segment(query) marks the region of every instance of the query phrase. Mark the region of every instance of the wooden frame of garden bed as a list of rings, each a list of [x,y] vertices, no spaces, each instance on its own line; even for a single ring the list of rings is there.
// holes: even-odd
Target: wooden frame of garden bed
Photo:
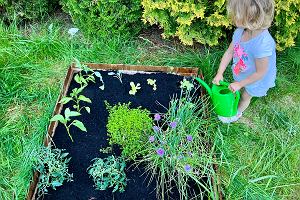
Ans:
[[[183,76],[196,76],[202,78],[204,78],[200,69],[195,67],[191,68],[183,67],[158,66],[148,66],[136,65],[114,64],[105,64],[87,63],[83,63],[86,65],[95,70],[121,70],[143,72],[160,72],[171,73]],[[67,94],[70,84],[74,74],[79,72],[81,70],[75,67],[74,62],[68,69],[62,88],[62,89],[58,98],[52,116],[60,113],[63,107],[63,104],[59,103],[60,99]],[[37,186],[40,173],[34,172],[32,180],[27,196],[27,200],[34,200],[37,192]],[[50,122],[47,133],[44,140],[44,146],[48,146],[52,140],[58,123],[57,121],[52,121],[54,122]],[[222,194],[220,188],[220,182],[218,177],[217,180],[217,186],[214,186],[214,190],[218,193],[219,200],[223,200]],[[215,171],[217,171],[217,165],[214,166]],[[201,93],[203,94],[203,90]]]

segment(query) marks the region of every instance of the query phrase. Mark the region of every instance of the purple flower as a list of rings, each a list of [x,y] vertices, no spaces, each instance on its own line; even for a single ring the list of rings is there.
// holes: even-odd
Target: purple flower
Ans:
[[[160,148],[156,150],[157,154],[162,157],[163,156],[165,151],[163,150],[165,149]]]
[[[184,168],[186,172],[192,171],[191,170],[192,168],[191,167],[188,163],[187,166],[186,164]]]
[[[154,142],[155,138],[154,136],[150,136],[149,138],[149,142]]]
[[[189,142],[191,142],[193,138],[192,139],[192,135],[187,135],[187,137],[186,137]]]
[[[173,129],[177,126],[177,122],[174,121],[170,123],[170,127]]]
[[[154,126],[152,127],[155,132],[159,132],[160,128],[158,126]]]
[[[161,118],[160,114],[155,114],[154,116],[154,120],[159,121]]]

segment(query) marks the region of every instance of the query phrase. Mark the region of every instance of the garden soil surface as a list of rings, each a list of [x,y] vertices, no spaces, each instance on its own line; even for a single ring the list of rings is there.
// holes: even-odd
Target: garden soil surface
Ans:
[[[112,194],[112,188],[104,191],[95,190],[92,178],[87,174],[87,169],[91,164],[93,159],[97,157],[104,158],[110,155],[99,152],[100,148],[105,148],[109,146],[106,126],[108,117],[108,113],[104,103],[105,99],[111,105],[117,104],[118,102],[125,103],[131,102],[131,109],[140,106],[147,109],[152,113],[165,113],[171,99],[175,95],[180,96],[180,82],[183,78],[183,76],[159,72],[148,74],[141,73],[133,74],[123,74],[122,79],[123,84],[116,78],[108,74],[108,71],[99,71],[103,77],[105,85],[104,91],[99,89],[100,83],[99,78],[96,77],[96,83],[91,83],[83,90],[83,95],[91,99],[92,104],[80,104],[91,107],[91,112],[89,115],[83,108],[81,116],[76,118],[83,122],[87,128],[87,132],[83,132],[75,127],[71,128],[71,133],[75,142],[72,143],[62,123],[57,126],[53,140],[57,148],[64,149],[69,153],[72,158],[69,164],[69,173],[73,173],[73,182],[66,182],[55,190],[50,189],[47,195],[43,199],[54,200],[113,200],[156,200],[156,183],[154,179],[149,185],[149,178],[143,167],[139,166],[138,168],[130,167],[131,163],[127,163],[126,175],[128,179],[126,188],[124,193],[116,192]],[[130,85],[130,81],[141,84],[141,89],[137,92],[135,96],[129,95]],[[157,90],[153,91],[153,87],[147,84],[147,78],[156,79]],[[68,92],[68,96],[73,88],[80,86],[72,79]],[[173,193],[169,199],[179,199],[178,192],[174,189]],[[120,150],[114,147],[113,155],[120,155]],[[68,104],[63,107],[62,113],[68,107],[72,108],[72,104]]]

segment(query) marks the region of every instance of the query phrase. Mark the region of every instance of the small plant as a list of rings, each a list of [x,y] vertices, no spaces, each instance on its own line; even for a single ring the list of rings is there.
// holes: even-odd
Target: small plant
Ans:
[[[188,91],[189,91],[193,90],[191,89],[194,88],[194,85],[189,81],[185,79],[182,79],[184,80],[179,83],[181,84],[180,87],[182,90],[185,89]]]
[[[73,120],[72,123],[70,118],[70,117],[74,117],[82,115],[78,112],[74,111],[72,111],[68,108],[66,108],[64,114],[64,116],[60,114],[58,114],[54,116],[49,120],[52,121],[58,121],[62,123],[65,127],[70,138],[73,143],[74,141],[71,134],[70,133],[70,128],[72,125],[77,127],[78,128],[82,131],[86,132],[87,131],[84,125],[81,121],[77,120]],[[71,123],[69,123],[70,121]]]
[[[156,80],[152,79],[147,79],[147,83],[152,86],[153,86],[153,90],[155,91],[157,89]]]
[[[123,83],[122,80],[122,73],[119,71],[116,72],[118,73],[112,72],[110,72],[107,74],[116,78],[120,81],[121,85]]]
[[[127,181],[125,171],[126,164],[123,158],[115,158],[114,156],[110,156],[108,157],[103,159],[99,158],[94,159],[94,163],[88,168],[88,174],[93,177],[93,180],[95,184],[96,189],[99,190],[105,190],[110,187],[113,187],[113,192],[120,191],[120,192],[124,192],[127,184],[126,181]]]
[[[131,90],[129,92],[130,95],[135,95],[137,91],[137,90],[141,89],[140,84],[141,83],[137,83],[136,86],[134,82],[130,82]]]
[[[147,137],[148,132],[151,130],[152,124],[152,120],[149,116],[150,112],[148,110],[139,108],[129,109],[130,103],[126,104],[119,104],[112,107],[106,101],[106,106],[108,110],[109,114],[107,128],[109,139],[109,144],[117,144],[121,146],[123,150],[122,151],[122,155],[131,159],[135,159],[138,154],[142,154]]]
[[[81,69],[81,71],[77,74],[75,75],[74,80],[81,85],[79,86],[84,88],[89,84],[87,83],[91,82],[95,83],[95,79],[94,75],[99,78],[99,79],[102,84],[99,88],[102,90],[104,90],[104,81],[103,81],[101,73],[97,71],[96,72],[92,69],[86,65],[82,64],[79,60],[75,59],[75,63],[77,68]],[[85,73],[82,73],[83,72]]]
[[[68,164],[71,158],[67,158],[68,154],[64,150],[58,149],[51,149],[51,147],[42,147],[33,153],[35,154],[32,156],[34,164],[34,170],[36,170],[40,173],[38,185],[37,184],[38,190],[38,197],[40,197],[48,192],[48,188],[50,187],[55,190],[58,187],[62,185],[64,181],[68,181],[68,182],[72,181],[73,175],[68,173]]]
[[[89,103],[92,103],[90,99],[81,94],[79,94],[83,91],[84,87],[79,87],[81,88],[74,88],[70,94],[70,97],[64,96],[60,101],[60,103],[65,104],[66,104],[71,101],[72,101],[76,104],[72,106],[79,112],[84,108],[89,114],[90,112],[90,107],[86,106],[80,107],[80,103],[81,101]]]

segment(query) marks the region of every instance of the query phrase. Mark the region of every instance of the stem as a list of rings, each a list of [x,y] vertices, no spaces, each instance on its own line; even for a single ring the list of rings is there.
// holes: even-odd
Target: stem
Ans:
[[[74,141],[70,133],[69,127],[71,126],[73,122],[68,126],[65,124],[64,125],[70,138],[73,143]]]

